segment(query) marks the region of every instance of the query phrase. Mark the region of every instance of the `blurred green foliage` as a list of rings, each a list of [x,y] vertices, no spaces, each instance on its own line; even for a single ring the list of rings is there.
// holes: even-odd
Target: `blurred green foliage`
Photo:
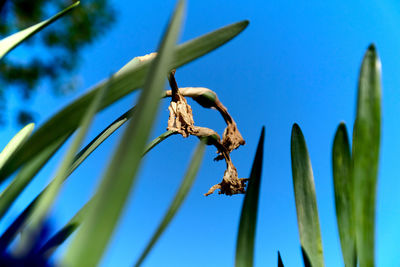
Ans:
[[[23,45],[40,52],[30,54],[28,59],[22,59],[14,56],[13,58],[7,57],[0,62],[0,122],[4,122],[4,115],[7,105],[5,94],[10,88],[18,90],[24,100],[29,99],[36,91],[42,80],[47,79],[53,83],[54,94],[61,95],[74,88],[74,79],[70,80],[67,84],[61,78],[70,76],[78,64],[82,48],[90,44],[107,31],[115,20],[115,11],[107,0],[86,0],[81,3],[79,8],[66,17],[27,41]],[[61,10],[72,4],[74,0],[0,0],[0,39],[30,26],[49,17],[56,10]],[[15,118],[19,123],[24,124],[33,120],[33,113],[25,104],[20,106]]]

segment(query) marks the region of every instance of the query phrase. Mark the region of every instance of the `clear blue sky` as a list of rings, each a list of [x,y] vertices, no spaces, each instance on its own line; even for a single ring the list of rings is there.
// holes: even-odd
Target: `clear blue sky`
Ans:
[[[362,56],[370,43],[375,42],[382,61],[383,77],[383,128],[378,190],[376,242],[377,266],[400,266],[398,252],[400,209],[400,186],[398,157],[400,129],[398,121],[400,93],[400,4],[396,1],[302,1],[197,1],[191,0],[188,4],[186,20],[181,41],[187,40],[225,25],[244,19],[250,20],[250,25],[240,36],[216,51],[178,70],[176,75],[179,86],[203,86],[213,89],[234,117],[247,144],[231,155],[241,177],[248,177],[261,127],[266,125],[266,139],[256,244],[256,266],[275,266],[279,249],[286,266],[300,266],[301,260],[290,164],[290,136],[292,123],[298,122],[306,138],[314,171],[326,266],[341,266],[342,262],[334,209],[331,163],[331,149],[334,133],[340,121],[345,121],[351,130],[353,125],[357,79]],[[228,197],[219,195],[202,196],[210,187],[221,180],[225,163],[212,161],[216,150],[208,148],[197,181],[178,215],[149,256],[143,266],[233,266],[238,222],[243,196]],[[102,262],[102,266],[131,266],[154,231],[167,208],[180,182],[198,139],[175,136],[160,145],[145,158],[140,177],[107,253]],[[132,58],[154,51],[175,3],[171,0],[155,1],[112,0],[119,15],[117,23],[102,39],[84,51],[81,66],[77,72],[81,80],[80,89],[66,98],[50,97],[51,88],[46,87],[30,102],[39,114],[39,124],[88,88],[121,67]],[[67,221],[79,209],[92,193],[118,140],[118,134],[109,139],[68,181],[53,212],[53,222],[56,229]],[[6,221],[10,221],[51,177],[60,159],[61,152],[41,173],[8,214]],[[92,137],[132,105],[135,97],[129,96],[99,115],[91,133]],[[196,124],[211,127],[222,133],[224,122],[215,111],[203,109],[191,101]],[[164,101],[153,136],[157,136],[165,130],[169,104]],[[12,125],[2,132],[1,145],[18,130]],[[15,102],[18,94],[9,94],[9,98]]]

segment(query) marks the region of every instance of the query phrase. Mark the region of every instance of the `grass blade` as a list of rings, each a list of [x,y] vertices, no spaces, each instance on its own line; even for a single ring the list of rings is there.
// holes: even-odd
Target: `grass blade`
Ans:
[[[294,124],[292,129],[291,144],[291,156],[293,181],[295,197],[300,240],[303,252],[310,261],[312,266],[317,267],[324,266],[322,244],[317,206],[315,188],[311,163],[306,145],[305,140],[300,128],[297,124]]]
[[[342,251],[344,262],[346,267],[356,267],[357,265],[356,248],[353,200],[354,202],[354,183],[352,174],[350,145],[346,127],[344,123],[341,123],[337,129],[333,145],[332,156],[333,174],[335,198],[336,214]]]
[[[262,169],[264,142],[265,128],[263,127],[260,137],[250,176],[246,193],[243,203],[241,214],[236,249],[235,267],[249,267],[253,266],[254,256],[254,247],[257,218],[258,207],[260,186]]]
[[[184,6],[184,2],[180,1],[170,23],[162,42],[160,46],[159,52],[151,66],[145,85],[144,89],[141,94],[136,109],[136,116],[130,121],[97,191],[97,195],[84,223],[71,243],[63,260],[66,266],[94,266],[98,264],[122,212],[123,207],[135,180],[145,146],[147,140],[154,122],[159,105],[159,101],[166,79],[167,75],[170,70],[173,55],[176,50],[175,44],[181,24]],[[118,183],[114,182],[118,179]]]
[[[35,132],[27,141],[19,152],[14,155],[0,171],[0,182],[4,181],[7,177],[22,165],[34,157],[47,146],[68,132],[74,131],[78,126],[79,119],[81,115],[92,100],[97,91],[102,87],[108,84],[110,88],[101,105],[101,109],[105,108],[124,96],[138,88],[143,86],[151,61],[143,64],[128,64],[130,68],[124,68],[123,72],[115,77],[112,82],[108,81],[102,83],[63,109],[51,118]],[[242,21],[225,27],[187,42],[177,47],[175,57],[171,64],[171,68],[177,68],[195,59],[204,55],[222,45],[232,39],[247,27],[249,21]]]
[[[0,154],[0,167],[1,169],[4,164],[16,150],[18,150],[31,134],[34,128],[34,123],[31,123],[27,125],[16,134],[8,143]]]
[[[378,167],[380,144],[381,118],[381,64],[373,44],[368,49],[364,56],[359,77],[358,92],[357,111],[353,135],[353,161],[355,220],[356,226],[356,243],[359,266],[365,267],[374,266],[375,261],[374,257],[375,227],[376,184],[377,183]]]
[[[74,8],[79,5],[80,1],[78,1],[49,19],[34,25],[24,30],[18,32],[1,40],[0,43],[0,59],[4,57],[8,53],[27,39],[43,29],[52,23],[66,14]]]
[[[180,207],[188,194],[192,186],[197,174],[202,161],[205,148],[205,143],[201,142],[194,153],[189,167],[182,182],[180,187],[173,200],[169,208],[157,229],[137,261],[134,266],[139,267],[146,257],[174,217]]]

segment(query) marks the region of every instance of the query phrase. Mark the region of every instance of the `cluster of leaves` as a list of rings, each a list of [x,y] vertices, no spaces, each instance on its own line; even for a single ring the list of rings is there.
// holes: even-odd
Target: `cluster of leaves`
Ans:
[[[14,137],[0,154],[0,183],[5,182],[14,172],[19,171],[0,194],[0,218],[4,216],[12,204],[40,170],[68,139],[74,133],[74,137],[53,179],[19,215],[0,236],[0,265],[17,266],[28,262],[32,266],[43,266],[52,264],[47,260],[58,247],[74,233],[75,234],[61,260],[62,264],[68,266],[95,266],[100,261],[121,214],[128,195],[134,186],[142,157],[160,142],[174,133],[171,129],[146,145],[156,116],[166,78],[173,70],[211,51],[232,39],[249,25],[247,21],[235,23],[177,46],[176,43],[184,11],[185,2],[180,0],[156,54],[153,58],[144,61],[142,57],[135,58],[107,80],[97,85],[87,93],[61,110],[35,131],[32,123],[27,125]],[[46,219],[64,182],[95,149],[122,125],[127,122],[127,126],[94,195],[71,219],[67,224],[51,237],[46,236]],[[174,216],[188,193],[199,169],[206,143],[210,143],[210,135],[198,135],[200,141],[180,187],[160,225],[135,265],[139,266]],[[253,230],[239,233],[238,251],[248,251],[247,240],[254,240],[254,229],[262,161],[263,131],[249,183],[244,205],[244,211],[241,221],[242,228]],[[138,88],[143,88],[136,106],[123,114],[97,135],[92,141],[79,151],[81,145],[96,113]],[[0,41],[0,59],[14,48],[42,29],[74,9],[80,3],[77,2],[55,16],[47,20],[16,33]],[[229,117],[230,121],[223,139],[219,144],[219,153],[224,154],[225,145],[235,141],[231,138],[233,119]],[[193,97],[197,102],[205,104],[212,99],[222,108],[215,95],[210,98],[208,92]],[[238,253],[239,262],[243,257]]]
[[[333,176],[337,222],[341,244],[343,258],[345,266],[354,267],[358,266],[367,267],[374,266],[375,262],[374,254],[376,187],[377,182],[381,121],[381,64],[376,52],[375,45],[371,45],[366,52],[362,63],[358,86],[358,95],[356,119],[354,125],[352,144],[352,150],[345,124],[341,123],[337,129],[333,144],[332,153]],[[301,247],[305,266],[314,266],[319,267],[324,266],[323,253],[313,174],[311,164],[304,137],[299,127],[296,123],[292,128],[291,149],[293,180]]]
[[[74,86],[71,81],[67,83],[62,79],[74,70],[77,65],[82,49],[104,33],[112,24],[115,18],[114,9],[109,5],[107,0],[87,0],[82,3],[80,8],[41,33],[33,37],[23,44],[29,49],[40,49],[40,56],[35,56],[33,53],[23,60],[9,57],[0,61],[0,83],[1,87],[0,94],[4,95],[6,89],[12,85],[19,89],[23,97],[28,98],[32,95],[42,79],[49,79],[54,82],[55,93],[62,93]],[[76,1],[70,0],[35,1],[29,0],[0,0],[0,37],[4,37],[12,32],[20,31],[47,17],[50,10],[60,10]],[[32,120],[30,112],[24,107],[19,111],[18,121],[24,124]],[[6,105],[4,96],[0,104]]]

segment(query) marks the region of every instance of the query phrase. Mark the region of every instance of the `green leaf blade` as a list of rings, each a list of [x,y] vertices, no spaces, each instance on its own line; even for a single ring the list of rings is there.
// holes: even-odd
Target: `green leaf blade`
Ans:
[[[236,250],[235,267],[252,267],[254,259],[254,249],[255,237],[257,218],[259,197],[261,178],[263,157],[264,143],[265,128],[263,127],[260,137],[250,176],[246,193],[243,203],[240,219]]]
[[[28,138],[32,132],[34,128],[34,123],[31,123],[22,128],[9,142],[5,147],[0,154],[0,169],[2,168],[5,163],[23,144]]]
[[[63,243],[81,224],[87,213],[95,199],[96,195],[95,194],[70,220],[67,224],[52,237],[51,237],[41,249],[40,253],[46,254],[46,257],[50,257],[57,247]],[[171,131],[167,131],[156,138],[150,142],[147,146],[143,156],[150,152],[154,147],[174,133]],[[114,127],[118,125],[130,116],[131,112],[127,112],[116,120],[108,127],[103,131],[103,135],[110,132],[106,129],[114,129]],[[27,214],[27,210],[35,204],[36,199],[24,210],[23,214]],[[92,149],[83,149],[81,154],[78,158],[85,155],[85,151]],[[17,232],[12,235],[12,239],[8,238],[7,240],[12,240],[15,236]],[[96,142],[91,142],[92,145],[99,142],[92,140]],[[43,193],[44,189],[39,195],[38,198]],[[197,162],[197,156],[194,161]],[[101,133],[98,137],[103,136]],[[16,226],[11,228],[16,229]],[[193,173],[190,171],[188,171],[188,173]],[[15,225],[17,223],[12,223]],[[191,167],[190,170],[193,170]],[[1,242],[1,236],[0,239]]]
[[[311,163],[308,152],[305,140],[300,128],[297,124],[294,124],[292,129],[291,148],[292,172],[297,214],[299,232],[301,245],[306,257],[308,257],[313,267],[320,267],[324,266],[322,243],[316,197],[314,181]]]
[[[349,140],[346,127],[344,123],[341,123],[336,132],[333,145],[332,156],[333,175],[334,185],[335,201],[337,222],[338,226],[341,245],[344,262],[346,267],[356,267],[357,264],[355,230],[354,217],[354,194],[353,196],[354,188],[354,182],[352,172],[352,166]]]
[[[376,189],[378,170],[380,143],[381,121],[381,64],[375,48],[372,44],[368,49],[364,56],[359,77],[357,107],[357,111],[353,134],[353,153],[354,199],[356,231],[356,243],[359,265],[365,267],[374,266],[375,262],[374,250],[375,236],[375,219]]]
[[[2,192],[0,196],[0,220],[11,206],[17,198],[31,181],[32,181],[35,176],[48,161],[58,150],[66,141],[69,138],[70,134],[69,134],[55,141],[54,143],[50,144],[43,150],[34,158],[25,164],[15,177],[10,183]]]
[[[74,8],[79,5],[80,1],[78,1],[73,4],[49,19],[41,22],[30,27],[5,38],[0,41],[0,59],[2,58],[12,50],[29,38],[66,14]]]
[[[129,193],[135,181],[136,174],[138,170],[145,146],[158,110],[159,100],[168,74],[175,49],[175,45],[183,15],[184,2],[180,1],[174,14],[161,44],[159,52],[151,66],[145,85],[144,89],[141,94],[136,109],[136,115],[129,123],[120,143],[96,193],[97,197],[90,210],[85,221],[72,241],[63,260],[65,265],[70,266],[94,266],[98,264],[117,223]],[[114,182],[118,179],[118,183]]]
[[[99,91],[93,101],[87,109],[81,121],[79,130],[74,138],[61,163],[54,178],[37,200],[31,211],[28,216],[28,223],[27,228],[21,236],[20,246],[18,248],[16,253],[20,255],[25,255],[34,239],[42,227],[45,219],[59,192],[65,179],[70,173],[69,171],[74,160],[74,158],[88,131],[95,115],[101,102],[107,87],[103,87],[103,89]]]
[[[173,200],[169,208],[155,232],[134,266],[139,267],[143,262],[153,247],[172,220],[188,194],[193,184],[199,169],[204,154],[205,148],[205,143],[201,141],[194,153],[189,167],[182,182],[180,187]]]

